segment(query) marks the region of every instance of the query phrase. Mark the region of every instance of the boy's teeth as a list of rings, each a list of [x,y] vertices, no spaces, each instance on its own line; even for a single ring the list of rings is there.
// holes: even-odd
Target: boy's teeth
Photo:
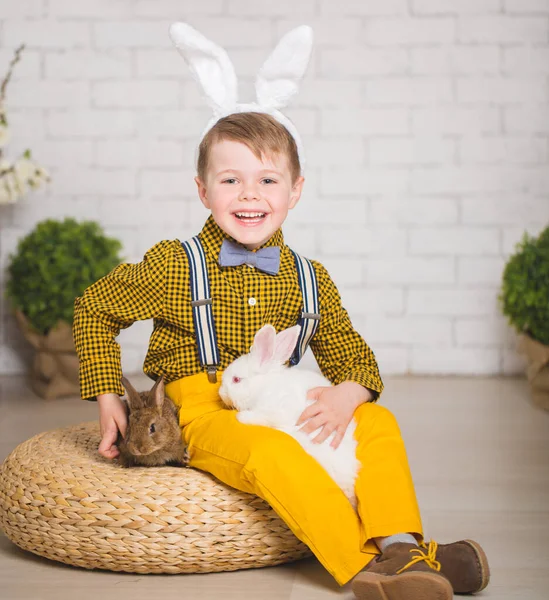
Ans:
[[[246,213],[234,213],[239,217],[243,217],[256,218],[265,216],[265,213],[250,213],[244,212]]]

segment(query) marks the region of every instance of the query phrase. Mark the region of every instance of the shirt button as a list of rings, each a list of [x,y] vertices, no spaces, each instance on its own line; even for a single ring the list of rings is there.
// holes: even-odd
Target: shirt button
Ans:
[[[248,304],[251,306],[255,306],[257,301],[256,300],[256,299],[252,297],[248,299]]]

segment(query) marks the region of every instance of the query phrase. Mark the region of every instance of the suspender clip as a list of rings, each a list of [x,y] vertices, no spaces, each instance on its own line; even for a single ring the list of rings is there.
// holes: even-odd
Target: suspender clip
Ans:
[[[313,313],[303,312],[302,313],[301,317],[305,319],[311,319],[320,320],[321,316],[321,315],[317,313]]]
[[[206,298],[208,299],[204,299],[193,301],[191,301],[191,305],[194,309],[194,307],[199,307],[205,305],[211,305],[212,303],[212,299],[210,298]]]
[[[209,365],[211,366],[207,366],[206,371],[207,371],[208,381],[213,384],[217,383],[216,366],[214,365]]]

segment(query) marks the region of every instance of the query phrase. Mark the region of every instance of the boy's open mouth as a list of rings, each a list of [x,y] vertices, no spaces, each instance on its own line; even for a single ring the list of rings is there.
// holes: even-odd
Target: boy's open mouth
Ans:
[[[240,211],[232,214],[241,222],[246,224],[253,225],[261,222],[266,218],[266,213],[262,212],[250,212]]]

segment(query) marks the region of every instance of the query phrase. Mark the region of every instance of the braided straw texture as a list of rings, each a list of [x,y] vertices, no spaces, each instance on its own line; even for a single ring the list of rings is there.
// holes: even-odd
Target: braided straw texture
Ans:
[[[0,467],[0,525],[9,539],[23,549],[48,558],[75,566],[138,573],[192,573],[215,572],[276,565],[310,556],[310,550],[299,541],[268,505],[261,499],[226,486],[212,476],[194,469],[167,466],[123,468],[115,461],[104,459],[97,453],[100,437],[98,422],[94,421],[38,434],[15,448]]]

